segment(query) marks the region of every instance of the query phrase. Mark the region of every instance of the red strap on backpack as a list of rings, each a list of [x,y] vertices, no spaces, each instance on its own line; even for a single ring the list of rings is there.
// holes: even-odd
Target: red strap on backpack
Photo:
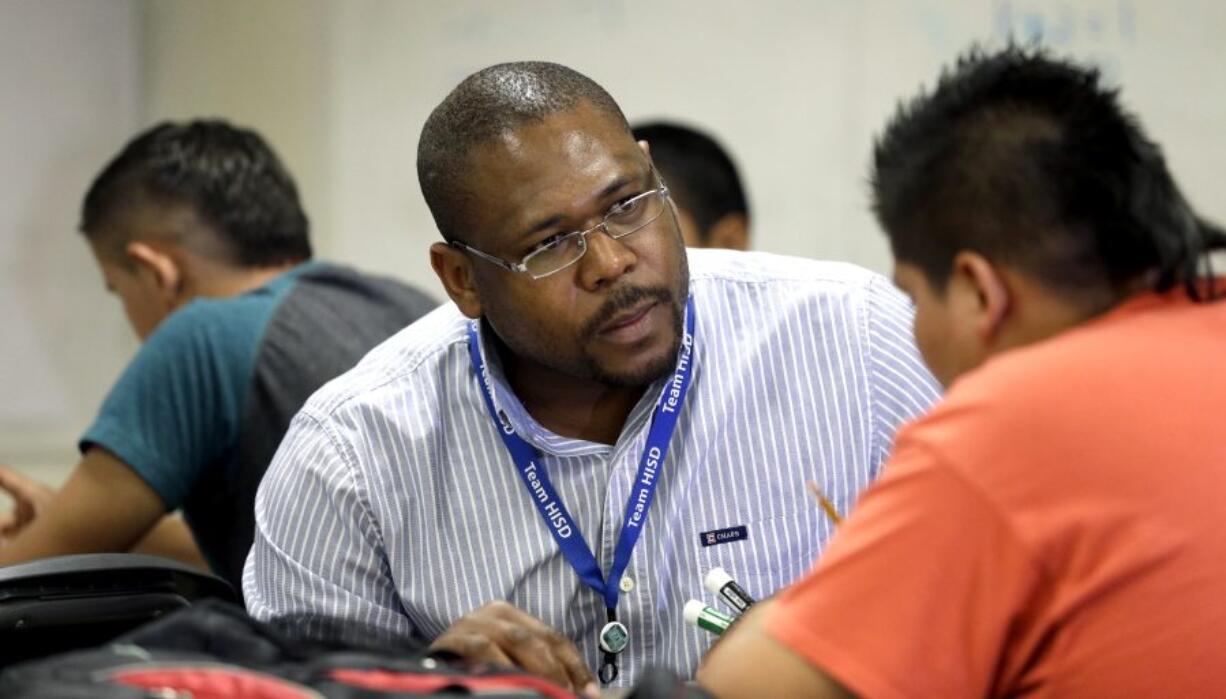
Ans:
[[[333,679],[350,685],[374,690],[419,693],[437,692],[449,687],[460,687],[477,692],[516,688],[533,690],[552,699],[574,699],[575,695],[544,679],[526,675],[509,675],[460,676],[452,675],[408,674],[376,670],[336,669],[329,674]]]

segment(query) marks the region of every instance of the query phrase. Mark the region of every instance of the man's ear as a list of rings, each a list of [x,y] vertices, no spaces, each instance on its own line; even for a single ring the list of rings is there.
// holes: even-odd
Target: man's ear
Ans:
[[[169,251],[142,241],[132,241],[125,246],[124,253],[129,262],[134,266],[137,276],[150,286],[155,295],[168,311],[175,310],[184,300],[185,275],[182,263]]]
[[[1000,270],[989,260],[976,252],[963,251],[954,256],[951,286],[959,286],[962,297],[962,311],[973,315],[971,326],[985,346],[992,346],[1000,336],[1003,326],[1010,316],[1012,310],[1012,295]]]
[[[708,230],[706,241],[706,247],[748,250],[749,233],[748,222],[744,214],[737,212],[724,215]]]
[[[465,316],[475,319],[482,315],[482,307],[474,279],[471,259],[462,251],[445,243],[433,243],[430,248],[430,258],[432,267],[449,296]]]

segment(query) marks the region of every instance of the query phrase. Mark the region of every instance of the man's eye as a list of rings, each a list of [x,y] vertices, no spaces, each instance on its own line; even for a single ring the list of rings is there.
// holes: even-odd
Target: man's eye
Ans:
[[[527,254],[532,254],[553,247],[563,240],[568,234],[560,232],[552,235],[539,242],[530,249]]]
[[[639,213],[645,206],[645,197],[639,195],[628,198],[617,203],[609,210],[608,217],[615,219],[628,219],[633,217]]]

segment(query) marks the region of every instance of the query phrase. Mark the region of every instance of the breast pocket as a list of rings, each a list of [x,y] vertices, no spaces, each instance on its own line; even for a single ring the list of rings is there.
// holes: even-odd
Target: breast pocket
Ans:
[[[829,526],[810,511],[801,510],[743,523],[705,529],[696,535],[693,544],[699,569],[704,577],[714,567],[721,567],[751,594],[760,599],[770,596],[808,571],[816,560],[829,533]],[[728,532],[734,528],[742,531]]]

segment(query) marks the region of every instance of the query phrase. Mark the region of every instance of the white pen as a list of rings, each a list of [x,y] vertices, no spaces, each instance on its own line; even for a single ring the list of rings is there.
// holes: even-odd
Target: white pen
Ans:
[[[716,567],[709,571],[704,578],[704,587],[710,592],[718,596],[739,614],[746,612],[755,602],[754,598],[749,595],[722,567]]]

